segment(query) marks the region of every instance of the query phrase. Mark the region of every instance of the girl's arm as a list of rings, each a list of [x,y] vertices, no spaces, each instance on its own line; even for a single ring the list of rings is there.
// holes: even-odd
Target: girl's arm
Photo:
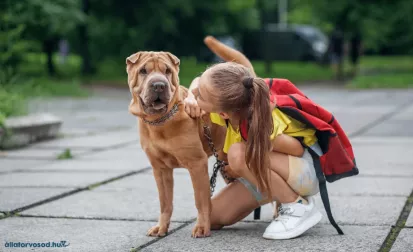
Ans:
[[[294,156],[301,157],[304,153],[304,149],[300,142],[296,139],[293,137],[283,134],[279,134],[281,135],[276,136],[272,142],[273,150],[274,151]]]

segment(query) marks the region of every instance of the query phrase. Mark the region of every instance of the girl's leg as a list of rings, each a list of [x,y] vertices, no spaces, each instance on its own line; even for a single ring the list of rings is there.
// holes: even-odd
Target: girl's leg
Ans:
[[[257,200],[249,189],[239,181],[236,181],[231,183],[218,193],[212,200],[211,229],[219,229],[225,226],[231,225],[241,220],[250,214],[257,207],[273,201],[268,199],[264,199],[259,202]],[[288,185],[285,181],[288,177],[288,157],[289,156],[273,152],[270,157],[272,164],[275,164],[275,170],[280,172],[282,176],[273,170],[271,172],[271,180],[274,197],[275,195],[276,200],[284,203],[289,202],[294,202],[298,196]],[[229,149],[228,161],[231,167],[231,172],[247,180],[251,185],[256,187],[257,183],[256,180],[246,166],[244,159],[245,155],[245,144],[235,144]],[[285,167],[287,169],[281,169]]]
[[[297,237],[315,225],[321,220],[322,216],[320,212],[316,208],[312,199],[308,202],[302,198],[291,188],[287,182],[289,175],[289,156],[281,153],[271,152],[270,157],[270,176],[272,193],[277,203],[281,203],[283,209],[280,214],[267,228],[263,237],[269,239],[288,239]],[[257,181],[248,168],[245,161],[245,143],[239,143],[231,146],[228,155],[228,160],[231,171],[236,174],[247,180],[256,187]]]
[[[271,173],[270,177],[272,194],[275,200],[280,203],[288,203],[293,202],[297,199],[299,195],[287,184],[289,173],[289,160],[288,155],[276,152],[270,152],[270,163]],[[245,157],[245,150],[246,148],[244,143],[238,143],[231,146],[228,152],[228,161],[231,171],[232,172],[247,180],[249,182],[256,187],[258,183],[254,176],[248,168],[246,164]],[[268,198],[267,201],[271,201]]]
[[[211,226],[211,230],[217,229],[234,224],[247,216],[256,208],[260,205],[255,198],[251,193],[242,183],[238,181],[234,181],[226,186],[225,188],[218,192],[218,194],[212,198]]]

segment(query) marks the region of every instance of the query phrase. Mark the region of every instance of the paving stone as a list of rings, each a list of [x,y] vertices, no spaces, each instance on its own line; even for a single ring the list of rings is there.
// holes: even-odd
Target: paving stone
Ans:
[[[391,119],[376,125],[367,131],[364,135],[369,136],[381,136],[385,135],[388,136],[397,136],[399,137],[404,136],[409,137],[413,137],[413,128],[410,126],[413,124],[413,120],[411,117],[410,120],[405,119],[403,120],[391,118]]]
[[[20,149],[16,150],[4,151],[1,156],[4,158],[21,159],[33,159],[38,160],[36,159],[56,160],[59,154],[63,153],[66,149],[40,149],[36,147],[27,147],[29,148]],[[72,149],[74,150],[70,150],[73,157],[76,158],[80,155],[88,152],[90,150],[84,149]]]
[[[100,160],[126,160],[137,161],[143,159],[148,159],[146,154],[138,144],[135,143],[121,148],[107,149],[109,150],[90,152],[80,157],[81,159]]]
[[[146,252],[171,251],[265,251],[286,251],[290,252],[295,251],[299,252],[306,251],[326,251],[337,252],[358,251],[362,252],[371,251],[378,251],[390,228],[388,227],[366,226],[343,226],[344,236],[337,235],[334,229],[324,225],[318,225],[308,231],[299,238],[288,240],[267,240],[261,237],[268,224],[262,223],[239,223],[218,231],[213,231],[211,237],[204,239],[194,239],[190,237],[190,233],[193,226],[190,225],[141,250]]]
[[[140,246],[154,239],[146,236],[146,231],[151,227],[157,223],[153,222],[121,221],[62,219],[30,218],[8,218],[1,221],[0,230],[0,242],[1,246],[0,250],[5,252],[26,251],[50,251],[54,252],[65,251],[71,251],[76,252],[85,251],[90,252],[113,251],[130,251],[131,248]],[[64,240],[69,246],[62,248],[23,248],[4,248],[6,242],[20,242],[59,243]],[[171,223],[171,230],[182,224]]]
[[[0,188],[5,187],[11,188],[14,187],[60,187],[64,188],[69,187],[82,187],[109,179],[120,175],[125,172],[80,172],[76,173],[50,172],[23,172],[21,173],[16,173],[0,174]]]
[[[392,119],[399,120],[410,120],[412,119],[413,111],[413,105],[410,105],[410,106],[404,109],[399,113],[393,116]]]
[[[413,149],[407,144],[399,144],[397,145],[392,143],[386,144],[376,142],[368,143],[355,142],[353,146],[357,164],[362,175],[379,175],[398,176],[413,176]]]
[[[140,220],[157,220],[160,210],[158,193],[154,177],[149,174],[138,174],[98,187],[93,190],[83,192],[69,196],[58,201],[53,202],[24,211],[23,214],[43,215],[52,216],[103,217],[118,218],[136,218]],[[174,210],[172,220],[179,221],[189,221],[197,216],[194,198],[194,194],[190,177],[181,175],[174,177]],[[224,185],[220,182],[217,187],[218,189]]]
[[[29,167],[31,168],[35,168],[49,163],[50,161],[37,160],[17,159],[8,159],[0,158],[0,173],[3,172],[16,171],[25,169]]]
[[[404,228],[406,229],[402,229],[398,236],[396,241],[393,245],[391,251],[392,252],[404,252],[413,251],[413,229],[408,229]]]
[[[0,188],[0,211],[11,211],[34,203],[60,194],[75,188]]]
[[[133,143],[138,141],[138,134],[136,131],[128,130],[126,131],[122,131],[98,134],[96,135],[80,137],[69,138],[57,139],[59,140],[46,141],[33,145],[34,148],[107,148],[125,144]]]
[[[31,167],[27,167],[26,170],[47,171],[113,171],[117,172],[124,171],[137,171],[149,167],[150,163],[145,153],[135,144],[131,146],[117,149],[112,149],[105,151],[96,151],[81,155],[72,160],[65,160],[64,162],[56,161],[43,166]]]
[[[345,224],[356,225],[393,225],[397,220],[406,200],[404,197],[369,197],[339,196],[341,197],[333,196],[329,196],[333,216],[337,223],[347,225]],[[272,205],[268,204],[262,207],[261,216],[261,220],[268,221],[272,219],[273,211]],[[318,194],[315,198],[317,207],[323,215],[322,223],[329,224],[329,222],[322,203],[321,199]],[[250,215],[246,217],[246,220],[253,220],[253,212]]]
[[[349,110],[345,110],[343,111],[339,111],[334,113],[335,118],[337,119],[342,127],[346,134],[350,135],[354,134],[373,121],[377,120],[378,119],[383,116],[386,112],[387,111],[375,112],[371,112],[365,111],[357,112],[357,110],[353,111]],[[353,119],[357,118],[357,120]]]
[[[328,189],[329,195],[342,196],[405,196],[409,196],[413,189],[412,178],[407,178],[375,177],[358,176],[353,177],[341,179],[332,183],[328,183],[327,187]]]
[[[67,160],[63,162],[57,161],[50,163],[46,165],[33,167],[28,167],[24,170],[33,171],[47,171],[54,172],[63,171],[70,172],[68,171],[91,172],[118,172],[137,171],[151,166],[149,162],[145,157],[138,153],[133,158],[125,159],[81,159]]]
[[[351,141],[353,145],[360,145],[364,144],[371,145],[404,145],[402,146],[408,145],[412,145],[413,143],[413,137],[400,137],[394,136],[390,137],[384,136],[366,136],[362,135],[360,136],[353,137],[352,136]]]

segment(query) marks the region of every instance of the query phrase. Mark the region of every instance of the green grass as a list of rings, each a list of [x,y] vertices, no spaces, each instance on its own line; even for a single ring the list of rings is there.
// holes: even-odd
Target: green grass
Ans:
[[[411,56],[368,56],[361,58],[360,65],[361,69],[368,69],[383,70],[381,69],[390,70],[396,70],[397,72],[402,71],[409,71],[409,72],[413,71],[413,57]]]
[[[73,158],[73,156],[70,149],[65,149],[64,151],[57,155],[57,159],[60,160],[74,159]]]
[[[21,83],[17,83],[10,87],[11,92],[15,92],[28,98],[37,97],[59,97],[63,96],[78,97],[86,97],[89,93],[85,88],[81,86],[81,81],[78,79],[52,78],[46,77],[39,77],[22,81]]]
[[[127,76],[126,72],[125,59],[121,58],[117,59],[107,59],[99,62],[97,66],[97,72],[91,76],[82,77],[80,73],[81,65],[81,58],[77,55],[70,55],[65,64],[59,64],[59,59],[58,54],[54,55],[54,60],[58,74],[57,78],[52,79],[48,77],[45,68],[46,58],[44,54],[32,53],[27,55],[27,64],[22,65],[22,74],[30,76],[34,79],[32,84],[26,84],[27,86],[21,88],[23,93],[32,93],[37,95],[54,96],[83,96],[87,95],[83,88],[82,84],[105,85],[123,87],[127,88]],[[368,76],[359,76],[349,82],[348,87],[355,88],[374,88],[391,87],[398,88],[411,86],[411,77],[409,73],[413,70],[413,58],[406,56],[389,57],[371,56],[365,56],[360,61],[361,74],[368,73]],[[273,62],[270,73],[265,73],[265,64],[261,61],[252,61],[257,74],[262,77],[269,77],[286,78],[297,84],[314,81],[327,81],[333,79],[333,74],[329,66],[322,66],[315,63],[291,62]],[[204,71],[212,63],[197,62],[194,57],[181,57],[180,74],[180,84],[188,87],[193,78],[197,76]],[[349,72],[349,65],[346,59],[345,68]],[[31,92],[33,85],[35,91]]]
[[[413,88],[413,73],[386,73],[382,74],[362,76],[358,76],[348,83],[348,87],[353,88],[367,89],[380,88]]]

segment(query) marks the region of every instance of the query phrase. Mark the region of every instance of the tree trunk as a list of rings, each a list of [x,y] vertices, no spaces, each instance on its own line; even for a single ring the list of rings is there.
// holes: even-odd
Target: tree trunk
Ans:
[[[261,22],[260,23],[260,34],[263,47],[261,50],[262,50],[262,54],[264,58],[265,68],[265,73],[268,77],[270,75],[272,66],[272,61],[271,56],[269,52],[269,50],[271,50],[268,39],[268,33],[265,27],[267,23],[267,13],[264,5],[265,5],[263,0],[260,0],[256,3],[258,4],[258,8],[260,11]]]
[[[84,75],[90,74],[93,72],[91,62],[89,49],[88,28],[88,23],[86,20],[86,22],[80,25],[79,28],[79,35],[82,47],[81,46],[81,51],[80,51],[82,59],[82,74],[86,74]],[[90,7],[90,1],[88,0],[82,0],[82,9],[87,18],[89,16],[88,15]]]
[[[53,53],[56,46],[56,40],[52,38],[50,38],[43,41],[43,51],[46,53],[47,57],[47,69],[49,76],[55,76],[56,74],[56,70],[53,61]]]

